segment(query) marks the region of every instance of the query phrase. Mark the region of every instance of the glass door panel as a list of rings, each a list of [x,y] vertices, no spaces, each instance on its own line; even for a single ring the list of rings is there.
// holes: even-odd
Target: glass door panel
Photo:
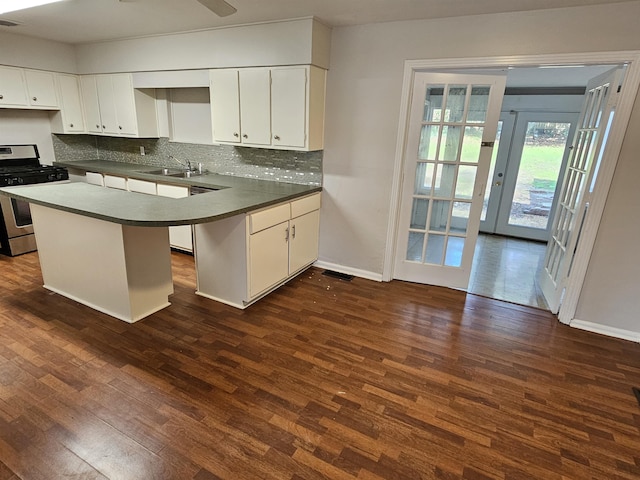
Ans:
[[[394,278],[463,288],[467,287],[478,229],[482,198],[481,193],[487,175],[492,148],[481,145],[494,139],[504,85],[504,76],[485,76],[417,73],[411,108],[410,132],[407,142],[401,220],[405,224],[399,229]]]
[[[500,202],[495,231],[497,233],[536,240],[547,241],[549,233],[549,219],[556,203],[556,187],[562,179],[560,174],[568,157],[567,140],[572,137],[573,130],[572,126],[576,124],[577,113],[520,112],[516,121],[511,150],[505,172],[502,198]]]

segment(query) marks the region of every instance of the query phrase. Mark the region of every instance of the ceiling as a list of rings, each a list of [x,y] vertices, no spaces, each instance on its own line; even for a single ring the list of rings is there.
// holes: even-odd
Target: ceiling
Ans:
[[[239,10],[235,14],[222,18],[215,15],[195,0],[66,0],[58,3],[0,15],[0,20],[8,20],[20,24],[12,27],[0,26],[0,32],[9,32],[72,44],[96,42],[114,39],[179,32],[243,24],[313,16],[330,26],[344,26],[402,20],[429,19],[490,13],[525,11],[586,5],[620,3],[621,0],[378,0],[227,0]]]

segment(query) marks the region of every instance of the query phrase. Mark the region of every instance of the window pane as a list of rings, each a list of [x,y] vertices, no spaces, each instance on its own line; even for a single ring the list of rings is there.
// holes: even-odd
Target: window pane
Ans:
[[[444,120],[446,122],[462,122],[464,115],[465,102],[467,93],[467,85],[449,85],[446,109],[446,112]]]
[[[425,199],[414,198],[411,216],[410,228],[415,229],[420,229],[425,230],[426,228],[427,215],[428,211],[429,201]]]
[[[456,164],[439,164],[437,168],[433,196],[436,197],[451,198],[452,196],[456,170]]]
[[[462,256],[464,245],[465,238],[455,237],[448,237],[445,260],[445,265],[453,267],[461,267]]]
[[[453,232],[457,234],[466,235],[468,226],[469,215],[470,211],[470,203],[464,202],[453,202],[452,215],[450,228],[450,232]]]
[[[428,122],[437,122],[441,121],[442,113],[442,106],[444,89],[444,85],[429,85],[426,91],[424,108],[423,121]]]
[[[460,162],[478,163],[480,155],[483,131],[483,127],[465,127],[465,129]]]
[[[457,126],[442,126],[442,136],[439,157],[440,161],[456,161],[458,157],[458,152],[461,138],[462,128]]]
[[[442,265],[443,261],[443,257],[445,241],[446,236],[440,235],[429,234],[428,236],[426,252],[425,257],[425,263],[440,265]]]
[[[471,95],[467,120],[468,123],[484,123],[486,119],[487,108],[488,104],[490,90],[490,86],[479,86],[477,85],[472,87],[471,91]]]
[[[419,162],[416,167],[415,183],[414,194],[419,195],[430,195],[432,186],[433,176],[434,164],[430,163]]]
[[[448,221],[450,201],[440,200],[433,201],[430,222],[430,230],[442,232],[446,231]]]
[[[477,166],[461,165],[459,168],[458,178],[456,188],[455,198],[462,199],[471,199],[473,195],[475,181],[477,169]]]
[[[409,232],[409,236],[407,250],[406,260],[411,261],[422,262],[422,252],[425,234],[416,232]]]
[[[420,143],[418,149],[418,158],[421,160],[436,160],[438,135],[440,126],[436,125],[424,125],[421,130],[420,139]]]
[[[570,123],[546,122],[528,122],[526,133],[509,220],[509,224],[541,229],[546,229],[564,154]]]

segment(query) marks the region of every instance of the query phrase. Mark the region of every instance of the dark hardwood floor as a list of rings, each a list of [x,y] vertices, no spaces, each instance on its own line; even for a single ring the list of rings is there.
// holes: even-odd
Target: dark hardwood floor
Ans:
[[[357,278],[350,282],[322,275],[320,270],[312,268],[244,312],[196,296],[192,257],[173,254],[175,291],[170,307],[131,326],[43,289],[36,253],[14,258],[0,257],[2,296],[0,302],[0,479],[316,479],[640,479],[640,408],[631,388],[640,385],[640,345],[576,330],[558,323],[550,313],[449,290],[400,282],[382,284]]]

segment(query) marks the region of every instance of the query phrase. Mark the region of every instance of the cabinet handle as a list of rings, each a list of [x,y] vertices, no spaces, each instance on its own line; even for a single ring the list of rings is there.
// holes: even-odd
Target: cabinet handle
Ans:
[[[103,127],[101,128],[106,129],[106,126],[104,125],[101,126]]]
[[[72,124],[71,122],[69,126],[71,127],[69,128],[71,128],[75,127],[74,126],[73,122]]]
[[[1,93],[0,95],[0,99],[1,101],[4,97]]]
[[[296,227],[295,223],[292,227],[292,239],[295,239],[296,235]]]
[[[232,135],[237,138],[238,136],[239,138],[239,134],[236,132]]]
[[[243,138],[247,139],[248,137],[248,135],[246,134],[241,135],[243,136]]]
[[[37,97],[33,96],[35,97],[32,97],[32,99],[34,102],[37,101]]]
[[[288,242],[289,240],[289,236],[290,230],[288,226],[286,229],[285,241]]]
[[[122,130],[124,128],[122,126],[118,126],[119,130]]]
[[[100,125],[96,124],[96,128],[99,129],[100,127]]]
[[[276,135],[274,135],[274,139],[276,140],[280,140],[280,136]]]

